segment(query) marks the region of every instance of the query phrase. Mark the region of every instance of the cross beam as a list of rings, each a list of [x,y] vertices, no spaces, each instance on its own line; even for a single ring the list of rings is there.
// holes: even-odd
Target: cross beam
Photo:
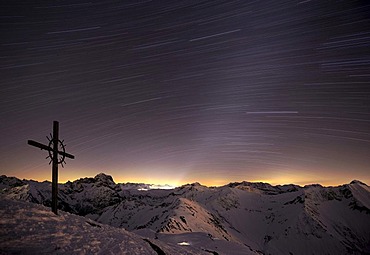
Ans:
[[[40,148],[42,150],[53,151],[53,148],[50,147],[40,143],[32,140],[28,140],[28,144],[32,146]],[[70,154],[63,151],[59,151],[58,149],[58,154],[64,156],[68,158],[73,159],[75,158],[75,156]]]
[[[72,159],[75,159],[74,155],[65,152],[65,146],[62,141],[59,140],[59,122],[54,120],[53,125],[53,134],[50,141],[49,145],[45,145],[38,142],[32,140],[28,140],[28,144],[35,147],[39,148],[42,150],[47,150],[52,161],[52,211],[57,215],[57,204],[58,182],[58,164],[63,164],[65,157]],[[57,149],[61,145],[62,150]],[[60,160],[58,157],[60,154],[62,157]]]

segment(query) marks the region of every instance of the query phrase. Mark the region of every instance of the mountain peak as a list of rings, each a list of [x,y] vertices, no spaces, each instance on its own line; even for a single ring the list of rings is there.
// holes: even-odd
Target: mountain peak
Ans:
[[[0,178],[0,188],[5,188],[12,187],[21,186],[25,184],[25,182],[15,177],[8,177],[5,175],[1,175]]]
[[[114,180],[113,180],[112,176],[108,175],[104,173],[100,173],[98,174],[93,178],[97,181],[98,181],[110,184],[115,184]]]
[[[367,187],[367,184],[362,182],[358,180],[353,180],[353,182],[352,180],[350,184],[357,184],[366,185]]]
[[[193,182],[195,183],[190,183],[180,186],[183,187],[205,187],[203,185],[198,182]]]

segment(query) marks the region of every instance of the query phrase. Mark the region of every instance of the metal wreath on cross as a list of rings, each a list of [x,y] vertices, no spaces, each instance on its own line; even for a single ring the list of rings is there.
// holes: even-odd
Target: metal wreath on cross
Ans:
[[[64,140],[60,141],[62,140],[55,141],[53,138],[52,134],[50,134],[50,139],[47,135],[47,139],[49,140],[49,146],[47,147],[51,148],[54,144],[54,142],[57,142],[58,152],[59,155],[63,155],[58,159],[58,164],[61,164],[63,168],[65,166],[62,164],[66,164],[65,159],[66,155],[65,154],[65,147]],[[49,164],[51,164],[53,161],[53,155],[52,150],[48,150],[49,156],[45,158],[47,159],[50,158]],[[59,152],[59,147],[62,150],[60,151]]]

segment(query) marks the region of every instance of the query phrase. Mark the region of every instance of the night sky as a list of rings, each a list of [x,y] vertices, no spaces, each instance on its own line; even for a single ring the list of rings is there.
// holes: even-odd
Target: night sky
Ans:
[[[299,184],[318,183],[332,185],[347,183],[356,178],[370,184],[370,3],[366,1],[246,1],[215,0],[209,1],[29,1],[5,0],[0,3],[0,78],[0,174],[42,181],[51,179],[51,169],[46,158],[48,152],[26,145],[29,138],[46,144],[54,120],[60,121],[60,138],[65,140],[67,152],[76,155],[76,160],[67,160],[67,165],[59,170],[59,181],[63,182],[103,172],[112,175],[116,182],[140,182],[178,185],[197,181],[206,185],[221,185],[233,181],[263,181],[275,184],[294,183]]]

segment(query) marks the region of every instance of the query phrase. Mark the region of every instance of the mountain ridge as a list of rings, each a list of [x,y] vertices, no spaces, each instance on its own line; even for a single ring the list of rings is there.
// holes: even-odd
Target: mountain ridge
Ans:
[[[92,178],[83,178],[63,184],[59,184],[58,207],[62,210],[89,218],[100,223],[124,229],[151,238],[162,240],[175,244],[179,237],[183,237],[203,247],[206,243],[209,250],[216,251],[220,254],[239,254],[235,252],[226,252],[214,244],[222,242],[222,247],[233,247],[252,254],[313,254],[327,253],[334,254],[370,254],[370,189],[365,183],[357,181],[333,187],[324,187],[320,185],[307,185],[303,187],[294,184],[274,186],[266,183],[236,182],[218,187],[207,187],[197,183],[187,184],[171,189],[141,189],[141,185],[116,184],[111,176],[102,173]],[[51,206],[51,183],[21,180],[0,176],[1,197],[28,201]],[[199,237],[202,242],[198,244]],[[307,250],[302,252],[302,247]]]
[[[341,186],[346,184],[330,185],[325,186],[321,184],[317,183],[306,184],[304,185],[300,185],[292,183],[288,184],[279,184],[273,185],[267,182],[262,182],[258,181],[254,182],[250,181],[245,181],[231,182],[226,184],[215,186],[213,185],[207,186],[198,182],[188,183],[177,186],[172,186],[168,184],[161,185],[159,184],[140,183],[130,182],[115,182],[113,176],[105,173],[101,172],[92,177],[85,177],[79,178],[73,181],[69,180],[67,182],[61,183],[59,181],[58,185],[63,184],[70,183],[78,181],[92,182],[94,180],[108,181],[112,181],[114,184],[133,185],[137,186],[141,185],[146,186],[164,187],[168,188],[170,187],[175,188],[189,185],[198,186],[196,185],[203,186],[209,188],[213,188],[226,186],[251,184],[256,185],[268,185],[274,187],[282,187],[295,186],[299,187],[312,186],[318,185],[322,187],[336,187]],[[30,179],[21,179],[14,176],[0,175],[0,185],[2,182],[3,178],[14,179],[14,182],[30,181],[41,182],[46,182],[51,183],[51,181],[46,180],[42,181],[38,181]],[[368,184],[362,181],[354,179],[347,184],[352,184],[358,183],[369,186]]]

